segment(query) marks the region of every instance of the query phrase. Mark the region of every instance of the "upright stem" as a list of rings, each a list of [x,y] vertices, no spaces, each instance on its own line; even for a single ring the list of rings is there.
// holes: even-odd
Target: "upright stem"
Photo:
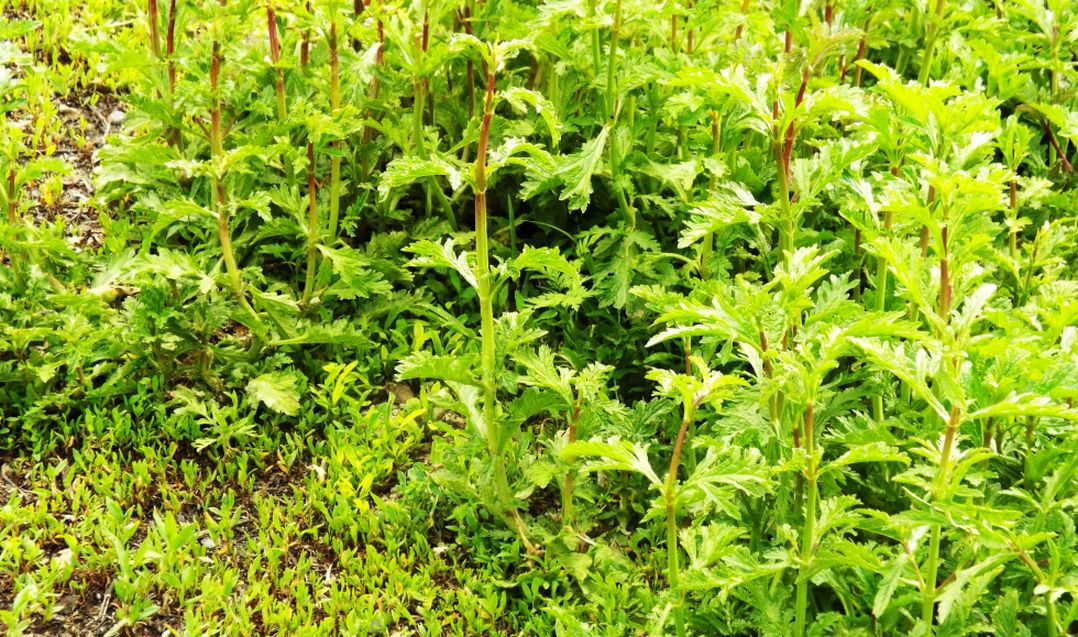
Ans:
[[[271,64],[273,65],[275,73],[275,89],[278,121],[284,121],[287,116],[283,70],[280,65],[280,43],[275,12],[272,5],[267,5],[266,11],[267,15],[267,26]]]
[[[616,0],[614,19],[611,28],[607,73],[606,92],[606,111],[608,124],[611,128],[611,135],[608,141],[609,164],[614,182],[614,189],[620,209],[631,227],[635,227],[635,211],[631,206],[618,180],[620,159],[617,150],[616,136],[612,134],[617,112],[617,85],[616,81],[617,55],[622,18],[622,0]]]
[[[667,573],[668,586],[675,594],[677,601],[673,611],[677,636],[684,637],[686,633],[679,588],[679,558],[676,490],[681,457],[688,431],[698,404],[694,403],[685,410],[672,453],[669,467],[663,490],[666,517]]]
[[[1017,220],[1019,207],[1018,208],[1017,187],[1017,180],[1011,179],[1009,185],[1009,198],[1010,208],[1012,215],[1012,220]],[[1009,232],[1009,239],[1008,243],[1009,255],[1012,259],[1017,259],[1017,229],[1013,224]]]
[[[809,401],[805,408],[804,421],[804,445],[807,456],[807,464],[804,475],[807,488],[803,526],[801,534],[801,545],[800,560],[803,568],[808,565],[814,551],[813,539],[815,531],[818,492],[814,437],[814,404]],[[799,577],[796,589],[795,610],[795,636],[800,637],[805,634],[809,583],[808,578]]]
[[[933,627],[934,607],[936,599],[938,564],[942,531],[940,524],[932,524],[930,532],[930,537],[928,561],[924,573],[924,587],[922,591],[922,610],[921,619],[927,631],[927,635],[931,636],[934,632]],[[958,426],[959,414],[957,406],[952,406],[945,434],[938,472],[934,487],[933,500],[941,499],[950,474],[950,462]]]
[[[306,307],[312,299],[316,276],[317,258],[318,225],[317,204],[317,188],[315,170],[314,148],[313,143],[309,141],[307,147],[308,168],[307,172],[308,182],[308,217],[307,221],[308,229],[305,284],[301,304]]]
[[[939,34],[941,24],[941,20],[946,4],[946,0],[937,0],[934,14],[926,17],[929,21],[926,27],[927,31],[925,45],[919,77],[919,82],[926,87],[930,79],[934,52]]]
[[[235,257],[231,238],[230,217],[227,205],[223,173],[213,178],[214,198],[218,216],[218,231],[221,250],[226,269],[230,277],[234,295],[246,309],[251,310],[244,293],[242,277]],[[222,118],[220,94],[220,73],[222,62],[220,42],[215,31],[212,50],[210,78],[211,108],[210,117],[211,121],[210,136],[211,152],[216,166],[222,166],[224,156]],[[221,5],[226,3],[222,0]]]
[[[176,64],[174,56],[175,50],[176,0],[170,0],[167,19],[166,36],[166,51],[169,100],[170,108],[175,109],[175,96],[177,81],[177,75]],[[181,140],[181,131],[175,127],[170,127],[167,133],[168,142],[174,147],[179,147]]]
[[[413,133],[413,143],[416,154],[423,159],[428,159],[428,152],[425,145],[423,123],[426,97],[429,86],[428,79],[417,74],[413,79],[413,111],[412,115]],[[436,195],[450,228],[455,230],[457,226],[456,219],[449,201],[435,177],[430,177],[425,180],[427,215],[431,213],[431,195]],[[427,51],[429,40],[429,20],[425,13],[422,35],[417,39],[416,48],[417,62],[421,62]]]
[[[341,99],[340,92],[338,41],[336,15],[334,15],[330,24],[329,39],[330,69],[330,99],[331,115],[335,120],[339,112]],[[340,152],[335,152],[331,158],[330,195],[329,203],[330,207],[328,238],[330,242],[335,241],[337,237],[340,201],[340,179],[341,159]],[[332,145],[335,150],[340,151],[341,140],[333,140]]]
[[[493,460],[493,476],[500,512],[512,521],[528,551],[534,553],[534,548],[529,541],[512,493],[509,488],[504,456],[503,436],[496,412],[496,352],[491,285],[492,274],[489,263],[488,221],[486,202],[487,190],[486,167],[490,125],[493,115],[493,102],[495,91],[495,70],[492,65],[487,71],[487,87],[485,96],[483,117],[480,128],[475,166],[475,198],[474,207],[475,217],[477,281],[481,315],[481,363],[484,400],[483,411],[486,428],[488,448]]]
[[[161,55],[160,48],[159,25],[159,17],[158,4],[157,0],[148,0],[148,15],[151,51],[154,57],[160,59]]]
[[[941,318],[946,321],[949,314],[952,295],[952,287],[949,270],[948,248],[949,250],[948,228],[945,224],[942,228],[942,254],[940,258],[940,288],[939,309]]]
[[[870,7],[870,13],[865,22],[864,29],[864,33],[859,42],[854,64],[854,87],[860,87],[862,78],[862,67],[856,63],[866,58],[865,57],[867,52],[867,36],[871,23],[872,16]]]
[[[16,168],[13,166],[9,168],[7,179],[7,221],[9,225],[14,225],[17,220],[17,204],[16,181]]]
[[[565,477],[562,495],[562,510],[563,526],[567,528],[571,528],[573,523],[573,493],[575,478],[575,473],[571,468]],[[578,394],[576,402],[569,420],[567,432],[567,440],[569,444],[575,443],[577,436],[577,428],[582,405],[583,394]]]
[[[743,34],[743,30],[744,24],[742,23],[737,26],[735,33],[735,42],[739,40]],[[742,0],[741,11],[742,15],[747,14],[750,6],[750,0]]]
[[[796,121],[791,120],[781,141],[776,140],[776,152],[778,156],[779,170],[780,201],[783,214],[783,224],[780,228],[780,249],[784,252],[792,252],[796,243],[796,221],[792,216],[790,183],[792,154],[796,133]],[[800,106],[804,99],[809,77],[809,69],[807,65],[803,70],[801,83],[795,101],[795,108]],[[778,120],[778,99],[773,106],[775,119]],[[787,30],[787,48],[790,44],[790,32]]]
[[[876,311],[883,313],[886,309],[888,300],[888,274],[886,261],[881,257],[877,257],[876,286]],[[881,422],[884,416],[883,403],[883,397],[877,394],[873,399],[873,417],[877,422]],[[893,224],[893,211],[886,211],[884,221],[884,231],[889,234]]]
[[[309,27],[303,34],[300,52],[300,66],[306,68],[309,63],[309,58],[311,35]],[[307,0],[306,5],[306,9],[309,14],[311,11],[311,4],[310,0]]]

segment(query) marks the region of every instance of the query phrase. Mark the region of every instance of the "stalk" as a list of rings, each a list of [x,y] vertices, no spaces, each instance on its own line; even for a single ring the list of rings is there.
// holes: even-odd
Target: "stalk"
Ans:
[[[779,179],[780,199],[784,220],[784,225],[780,227],[780,249],[784,252],[792,252],[796,242],[796,222],[791,216],[790,167],[794,142],[796,137],[796,121],[790,121],[782,141],[776,140],[775,148],[779,165]],[[795,108],[800,106],[804,99],[810,70],[806,66],[802,74],[802,80],[795,101]],[[778,99],[773,104],[773,116],[778,122]],[[789,30],[785,37],[788,51],[791,40]]]
[[[928,562],[924,574],[924,588],[922,592],[922,611],[921,618],[930,637],[933,633],[933,619],[936,596],[938,567],[941,536],[941,528],[938,523],[931,526]],[[950,459],[957,431],[959,414],[957,406],[952,406],[946,430],[938,474],[936,481],[934,498],[939,499],[942,495],[942,490],[949,478],[950,468]]]
[[[616,61],[619,42],[622,14],[622,4],[621,0],[617,0],[615,6],[615,11],[614,20],[611,26],[606,88],[606,113],[608,121],[614,118],[616,102],[616,96],[615,92],[616,84]]]
[[[946,4],[946,0],[937,0],[934,14],[928,17],[930,21],[926,27],[927,31],[926,37],[925,48],[922,60],[922,64],[919,75],[919,82],[923,85],[927,86],[930,78],[934,52],[939,34],[940,28],[940,23]]]
[[[694,6],[693,4],[693,0],[687,0],[688,15],[686,18],[687,33],[686,34],[686,52],[688,55],[692,55],[694,50],[694,30],[689,25],[689,17],[692,15]]]
[[[614,20],[611,26],[607,73],[606,92],[606,111],[608,124],[612,129],[616,119],[616,72],[617,66],[616,62],[622,18],[622,0],[616,0]],[[635,227],[635,213],[628,201],[623,190],[618,184],[618,178],[620,159],[617,153],[615,140],[613,134],[608,142],[609,161],[616,195],[620,209],[625,216],[629,223],[630,227]]]
[[[864,32],[859,42],[857,52],[854,63],[854,79],[853,83],[855,87],[860,87],[862,78],[862,68],[856,63],[864,59],[867,53],[867,34],[870,27],[872,18],[871,7],[868,8],[869,14],[865,21]]]
[[[948,248],[949,244],[948,235],[948,228],[945,224],[942,228],[942,236],[943,252],[940,259],[940,288],[939,309],[941,318],[946,321],[950,310],[952,294],[952,289],[949,270]]]
[[[159,28],[159,17],[158,4],[157,0],[148,0],[148,16],[150,39],[151,52],[154,57],[159,59],[161,58]]]
[[[341,99],[340,90],[338,42],[336,15],[334,13],[330,26],[329,36],[330,72],[330,99],[331,115],[335,120],[339,112]],[[340,152],[335,152],[331,158],[330,195],[330,209],[328,238],[329,242],[336,241],[337,235],[340,201],[340,179],[341,159]],[[333,140],[332,145],[335,150],[339,151],[341,146],[340,140]]]
[[[168,59],[168,72],[169,90],[170,98],[174,96],[177,81],[176,66],[174,58],[175,48],[176,0],[170,0],[169,9],[167,20],[166,43],[166,55]]]
[[[1042,120],[1042,127],[1046,135],[1051,146],[1055,152],[1064,172],[1069,173],[1073,172],[1073,167],[1060,146],[1047,120]]]
[[[353,20],[358,22],[365,8],[364,0],[353,0]],[[357,38],[352,38],[352,46],[354,51],[357,52],[361,49],[361,41]]]
[[[427,93],[429,88],[428,79],[417,74],[413,79],[413,142],[416,153],[421,159],[427,159],[429,155],[425,145],[423,128],[424,108]],[[436,195],[450,228],[455,231],[457,226],[455,217],[451,205],[444,192],[434,177],[430,177],[425,180],[425,186],[427,201],[427,216],[431,211],[431,194]],[[427,51],[429,43],[429,17],[425,12],[422,34],[417,45],[417,65],[420,64]]]
[[[275,88],[278,120],[284,122],[287,113],[286,106],[283,70],[280,65],[280,43],[275,13],[272,5],[267,4],[267,28],[271,63],[275,71]]]
[[[684,445],[698,402],[694,401],[685,411],[674,446],[663,490],[666,517],[667,575],[668,585],[678,598],[673,612],[677,637],[685,637],[686,633],[685,624],[681,606],[681,594],[679,590],[679,561],[677,531],[678,529],[676,511],[676,488],[678,480],[678,472]]]
[[[743,23],[738,25],[735,32],[735,36],[734,40],[737,41],[742,37],[744,24]],[[741,7],[741,12],[743,15],[748,13],[750,6],[750,0],[743,0]]]
[[[815,462],[814,423],[814,405],[811,401],[806,405],[804,417],[804,446],[809,461],[805,471],[805,481],[807,485],[807,493],[804,511],[804,518],[801,536],[802,543],[800,557],[803,565],[808,563],[814,550],[813,542],[816,520],[816,509],[818,496],[817,473]],[[796,587],[795,616],[795,635],[799,637],[805,635],[809,579],[800,577]]]
[[[1017,221],[1018,213],[1017,186],[1017,180],[1011,179],[1009,185],[1009,202],[1013,219]],[[1009,238],[1008,245],[1010,258],[1015,259],[1017,256],[1017,229],[1012,225],[1009,232]]]
[[[231,239],[230,216],[228,211],[224,181],[225,174],[213,177],[213,188],[218,217],[218,230],[220,245],[225,266],[230,278],[234,294],[243,307],[254,313],[245,296],[242,276],[236,260]],[[215,31],[212,46],[211,68],[210,77],[211,105],[210,117],[211,121],[210,136],[211,151],[215,165],[222,165],[224,156],[222,118],[219,81],[222,59],[220,42]],[[225,0],[221,0],[221,6],[225,7]]]
[[[176,0],[170,0],[166,30],[166,46],[167,72],[170,108],[175,110],[175,96],[177,81],[177,72],[174,54],[175,48]],[[168,142],[174,147],[179,147],[182,140],[180,130],[175,127],[170,127],[167,133]]]
[[[305,282],[301,305],[307,307],[313,295],[317,262],[317,241],[318,237],[317,226],[318,222],[317,211],[317,187],[315,175],[315,167],[313,143],[308,142],[307,149],[308,169],[307,173],[308,181],[308,197],[309,201],[307,222],[308,226],[308,233]]]
[[[573,492],[575,480],[575,473],[571,468],[564,480],[564,485],[562,493],[562,508],[563,526],[571,529],[573,521]],[[571,444],[575,442],[577,438],[577,428],[582,405],[583,396],[579,393],[568,423],[567,436],[568,443]]]
[[[486,200],[487,190],[486,162],[490,126],[493,114],[493,102],[495,90],[495,70],[492,65],[487,71],[487,83],[483,117],[480,128],[475,166],[475,200],[474,205],[475,219],[478,292],[481,315],[481,362],[484,399],[483,410],[487,433],[488,449],[493,460],[493,476],[496,492],[502,514],[506,515],[516,528],[527,550],[534,553],[534,547],[527,538],[524,526],[508,484],[502,441],[501,423],[497,419],[496,408],[496,349],[493,314],[493,304],[489,258],[488,223]]]
[[[670,44],[671,50],[675,55],[679,52],[678,33],[677,4],[676,0],[673,0],[672,4],[672,10],[670,20]]]
[[[300,52],[300,66],[306,68],[309,63],[309,59],[311,35],[309,27],[303,34]],[[306,7],[307,12],[311,13],[311,5],[310,0],[307,0]]]
[[[14,225],[17,220],[17,211],[16,176],[16,171],[14,167],[10,167],[7,176],[7,221],[9,225]]]
[[[593,76],[597,79],[601,71],[601,37],[598,28],[591,29],[591,40],[592,70]],[[595,22],[597,13],[596,8],[596,0],[588,0],[588,9],[590,18]],[[604,119],[609,118],[609,113],[604,113]]]
[[[1056,604],[1052,596],[1050,591],[1045,593],[1047,633],[1048,637],[1058,637],[1058,621]],[[1050,586],[1049,580],[1035,560],[1034,560],[1023,550],[1020,547],[1014,546],[1022,562],[1030,569],[1038,583],[1046,588]]]
[[[378,17],[376,23],[377,27],[378,49],[376,56],[376,65],[380,67],[384,66],[384,26],[381,17]],[[368,98],[372,103],[378,99],[380,85],[377,72],[372,77],[368,90]],[[369,147],[374,135],[375,129],[370,126],[364,126],[363,147]],[[362,170],[364,177],[369,176],[370,172],[369,158],[365,155],[362,161]]]
[[[712,232],[709,232],[704,235],[701,251],[699,272],[702,279],[709,278],[710,273],[708,263],[710,260],[714,246],[714,237]],[[710,110],[712,141],[712,155],[717,157],[721,153],[720,138],[720,122],[718,114],[715,110]],[[710,190],[713,192],[717,187],[718,183],[718,179],[717,175],[712,175],[710,182]]]
[[[941,537],[942,532],[940,524],[933,524],[930,531],[930,537],[928,561],[924,574],[924,588],[922,592],[922,611],[921,618],[927,630],[929,637],[933,634],[933,620],[937,589],[937,578]],[[952,405],[947,423],[938,471],[932,494],[935,501],[941,499],[950,476],[951,457],[959,423],[959,411],[957,405]],[[944,322],[948,319],[952,291],[948,265],[948,230],[945,224],[942,231],[942,254],[940,264],[940,315]]]

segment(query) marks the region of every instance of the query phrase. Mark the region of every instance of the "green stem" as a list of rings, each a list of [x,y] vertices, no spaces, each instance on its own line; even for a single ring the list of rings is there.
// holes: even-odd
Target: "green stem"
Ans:
[[[576,472],[570,469],[564,480],[564,486],[562,494],[562,510],[563,526],[567,528],[571,528],[573,523],[573,495]],[[567,438],[568,443],[571,444],[575,442],[577,438],[577,427],[582,406],[583,396],[579,393],[568,423]]]
[[[331,158],[330,193],[329,205],[330,209],[328,235],[328,242],[336,241],[339,219],[340,195],[340,171],[341,167],[340,146],[340,140],[335,140],[332,144],[336,151]],[[338,43],[336,23],[335,19],[330,25],[329,41],[330,57],[330,95],[331,115],[335,120],[339,112],[341,99],[340,94]]]
[[[678,532],[676,510],[676,491],[680,461],[688,431],[692,422],[697,402],[686,409],[678,433],[672,454],[668,472],[663,489],[666,517],[667,576],[668,584],[676,597],[675,606],[673,612],[677,637],[685,637],[686,631],[682,608],[682,595],[679,589],[679,563]]]
[[[223,169],[221,175],[215,175],[212,181],[216,211],[218,215],[218,234],[222,255],[234,294],[243,307],[253,313],[252,309],[245,297],[242,278],[234,252],[231,238],[230,217],[227,205]],[[210,87],[212,99],[210,116],[211,120],[210,135],[211,153],[215,167],[223,167],[224,159],[223,135],[221,105],[219,91],[219,82],[221,63],[220,42],[215,38],[212,44]]]
[[[307,147],[308,169],[308,197],[309,201],[307,222],[308,228],[306,264],[306,276],[301,305],[306,308],[312,299],[316,276],[317,258],[318,225],[317,206],[317,185],[315,176],[314,143],[308,142]]]
[[[931,20],[926,27],[927,31],[925,45],[919,77],[919,82],[923,85],[927,86],[930,78],[934,52],[938,38],[940,29],[942,15],[946,4],[946,0],[937,0],[934,14],[926,19]]]
[[[811,559],[814,549],[813,539],[815,531],[817,500],[818,496],[817,473],[815,464],[814,423],[814,405],[810,401],[806,406],[804,420],[804,445],[808,460],[804,475],[807,488],[807,494],[805,504],[803,526],[801,534],[801,551],[800,556],[801,568],[806,568]],[[799,576],[796,588],[795,611],[795,636],[802,637],[805,633],[807,615],[809,578]]]
[[[924,587],[922,591],[922,613],[921,617],[929,637],[933,634],[933,623],[934,609],[937,593],[937,576],[942,528],[939,524],[933,524],[931,528],[928,561],[924,574]],[[950,478],[951,457],[959,423],[959,412],[957,406],[952,406],[946,430],[936,479],[933,489],[933,500],[938,501],[943,498],[945,489]]]
[[[493,460],[493,476],[500,513],[506,516],[515,526],[527,550],[534,553],[535,547],[529,542],[513,495],[509,487],[504,455],[503,435],[496,411],[497,394],[495,373],[496,367],[496,350],[491,279],[493,275],[490,268],[487,205],[487,183],[486,164],[490,125],[493,115],[493,103],[495,88],[495,73],[492,65],[487,72],[487,85],[482,122],[480,128],[475,166],[475,193],[476,271],[481,319],[481,366],[483,393],[483,416],[485,422],[488,448]]]
[[[283,70],[280,66],[280,43],[275,14],[273,7],[267,4],[267,24],[270,55],[270,60],[275,72],[275,86],[277,113],[278,121],[283,122],[286,118],[287,114]]]

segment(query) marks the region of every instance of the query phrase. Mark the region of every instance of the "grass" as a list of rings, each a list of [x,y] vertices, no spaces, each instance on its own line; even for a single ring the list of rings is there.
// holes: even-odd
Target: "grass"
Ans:
[[[180,440],[193,433],[190,421],[163,430],[159,413],[135,419],[123,412],[92,414],[53,434],[40,456],[4,457],[0,541],[0,595],[13,600],[2,616],[11,631],[20,626],[38,634],[95,634],[138,624],[141,632],[199,634],[373,634],[462,635],[501,631],[509,626],[494,623],[504,610],[507,582],[499,586],[505,557],[457,544],[451,529],[455,522],[431,514],[435,505],[423,464],[432,433],[418,411],[399,410],[390,402],[366,406],[347,398],[340,424],[309,421],[284,431],[266,425],[241,448],[198,453]]]

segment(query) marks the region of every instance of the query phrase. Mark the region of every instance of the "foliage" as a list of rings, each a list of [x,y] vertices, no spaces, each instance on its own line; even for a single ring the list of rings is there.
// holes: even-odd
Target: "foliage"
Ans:
[[[1078,139],[1078,9],[1070,2],[627,0],[414,0],[210,1],[0,0],[0,518],[0,618],[9,633],[301,634],[1064,635],[1078,628],[1078,430],[1078,235],[1074,162]],[[70,199],[92,169],[93,196],[73,207]],[[95,620],[76,608],[101,606]]]

